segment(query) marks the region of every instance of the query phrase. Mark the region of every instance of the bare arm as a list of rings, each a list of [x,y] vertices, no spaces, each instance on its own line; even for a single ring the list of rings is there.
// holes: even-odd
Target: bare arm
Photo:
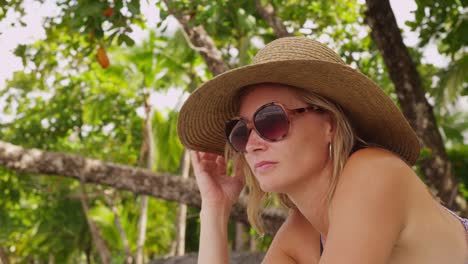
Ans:
[[[224,158],[215,154],[192,151],[191,154],[195,175],[200,192],[202,201],[202,206],[200,215],[201,221],[200,242],[198,259],[198,263],[203,264],[218,264],[229,263],[227,231],[227,226],[232,205],[236,202],[244,185],[244,177],[240,168],[236,168],[236,173],[234,177],[226,176],[226,164]]]
[[[200,213],[201,222],[200,239],[199,248],[198,263],[229,263],[227,228],[229,218],[230,208],[221,206],[215,204],[207,205],[202,205],[202,209]]]

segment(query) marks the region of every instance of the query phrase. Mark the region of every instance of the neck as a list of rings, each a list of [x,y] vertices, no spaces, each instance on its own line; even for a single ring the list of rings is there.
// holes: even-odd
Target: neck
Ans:
[[[329,227],[328,206],[326,202],[329,180],[331,178],[332,164],[329,160],[322,170],[303,181],[290,188],[286,193],[293,203],[297,206],[298,210],[302,213],[318,232],[327,237]]]

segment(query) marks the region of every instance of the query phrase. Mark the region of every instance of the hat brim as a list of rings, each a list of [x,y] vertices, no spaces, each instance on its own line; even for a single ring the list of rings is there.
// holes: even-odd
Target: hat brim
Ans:
[[[351,122],[357,133],[362,139],[381,146],[397,154],[410,165],[414,165],[419,155],[420,149],[420,143],[415,133],[401,112],[386,94],[374,82],[358,71],[346,65],[316,60],[283,60],[256,64],[240,67],[223,73],[206,82],[193,92],[183,105],[179,114],[178,125],[178,134],[183,145],[190,149],[223,155],[226,142],[224,131],[225,122],[237,114],[239,104],[233,100],[240,90],[245,86],[262,83],[278,83],[298,87],[321,95],[340,105]]]

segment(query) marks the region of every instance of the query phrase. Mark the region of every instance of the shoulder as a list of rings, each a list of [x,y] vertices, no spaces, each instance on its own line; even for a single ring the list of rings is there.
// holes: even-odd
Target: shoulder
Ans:
[[[335,192],[338,199],[347,199],[353,197],[367,195],[386,199],[385,195],[396,194],[403,195],[406,189],[405,187],[407,184],[413,171],[399,156],[389,151],[378,148],[366,148],[354,152],[348,159],[340,176]]]
[[[366,148],[357,151],[351,155],[345,165],[335,190],[329,209],[330,220],[340,223],[344,219],[355,217],[356,220],[361,217],[368,216],[361,223],[368,223],[374,219],[380,219],[387,216],[387,221],[395,220],[395,225],[406,223],[406,212],[409,204],[410,188],[410,180],[414,173],[410,167],[397,155],[387,150],[376,148]]]
[[[343,169],[338,185],[344,186],[350,188],[359,184],[368,183],[369,188],[373,184],[379,185],[385,183],[385,184],[394,183],[392,184],[402,183],[409,179],[408,175],[413,173],[412,169],[397,155],[387,150],[379,148],[365,148],[354,152],[348,159]]]
[[[328,254],[327,258],[336,259],[338,264],[346,260],[354,260],[347,263],[358,263],[358,259],[366,259],[365,263],[385,263],[389,255],[407,221],[408,201],[409,193],[408,184],[412,171],[403,160],[396,155],[386,150],[375,148],[367,148],[354,152],[346,163],[335,190],[329,209],[329,227],[327,239],[327,248],[333,252],[343,252],[341,257]],[[366,256],[359,256],[354,253],[363,252],[364,248],[374,248],[373,252],[367,252]],[[377,246],[375,241],[381,241]]]
[[[388,150],[380,148],[372,147],[367,147],[369,148],[364,148],[357,151],[351,154],[347,161],[346,166],[355,165],[353,166],[359,165],[363,166],[372,164],[372,162],[377,162],[388,165],[408,166],[401,158],[394,153]]]

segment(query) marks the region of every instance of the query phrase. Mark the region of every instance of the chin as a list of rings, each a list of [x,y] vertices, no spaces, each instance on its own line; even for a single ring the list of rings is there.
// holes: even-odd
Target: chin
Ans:
[[[305,177],[296,177],[300,174],[296,171],[292,171],[291,169],[290,173],[286,173],[282,171],[274,173],[270,173],[255,175],[255,177],[262,191],[272,193],[287,193],[293,189],[295,189],[299,186],[301,186],[305,183],[304,181],[310,176],[306,175]]]
[[[271,181],[271,179],[266,179],[268,180],[262,179],[264,180],[259,180],[257,179],[259,183],[259,185],[262,190],[262,191],[270,193],[281,193],[285,191],[285,185],[278,182]]]

